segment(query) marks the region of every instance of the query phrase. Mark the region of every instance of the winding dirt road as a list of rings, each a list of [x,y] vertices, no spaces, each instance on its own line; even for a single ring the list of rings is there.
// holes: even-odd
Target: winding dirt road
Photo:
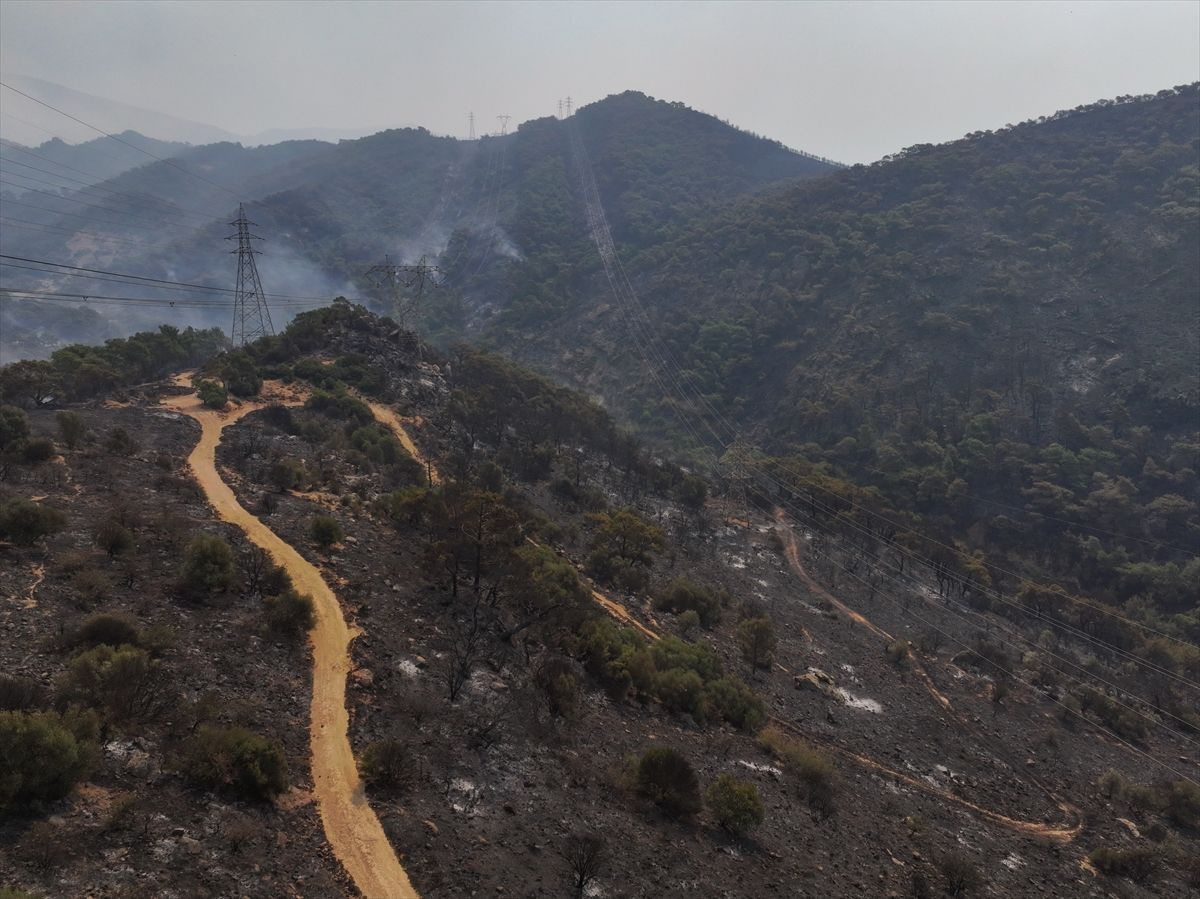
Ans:
[[[350,668],[349,643],[355,635],[347,625],[336,597],[316,568],[241,505],[216,469],[215,452],[224,428],[269,403],[300,405],[304,396],[268,381],[261,401],[246,403],[227,413],[204,408],[195,394],[164,397],[160,405],[198,421],[202,429],[199,441],[187,460],[192,472],[220,519],[239,527],[251,541],[265,550],[289,574],[298,590],[313,597],[317,621],[310,635],[313,654],[313,688],[310,725],[310,739],[314,790],[326,836],[333,850],[361,893],[369,899],[417,899],[417,894],[365,796],[347,734],[348,714],[345,703],[345,682]],[[190,386],[190,372],[175,377],[176,386]]]
[[[1072,841],[1082,830],[1082,819],[1078,808],[1062,799],[1036,778],[1026,775],[1026,779],[1047,796],[1059,809],[1068,823],[1057,825],[1015,819],[982,807],[933,786],[924,781],[887,767],[869,758],[827,742],[829,748],[863,766],[881,773],[931,794],[950,800],[1012,830],[1064,843]],[[802,564],[797,539],[782,509],[776,508],[774,516],[784,549],[784,555],[790,566],[809,588],[851,619],[877,636],[890,641],[895,640],[890,634],[844,603],[816,581]],[[933,699],[971,736],[983,740],[975,728],[953,707],[948,697],[937,688],[921,660],[910,654],[914,671]],[[787,722],[777,722],[790,730],[800,733]]]

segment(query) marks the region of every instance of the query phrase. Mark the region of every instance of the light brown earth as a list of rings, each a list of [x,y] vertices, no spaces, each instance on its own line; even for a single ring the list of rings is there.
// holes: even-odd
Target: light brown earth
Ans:
[[[223,429],[246,415],[269,404],[299,405],[304,396],[277,383],[267,382],[260,401],[244,403],[227,413],[205,408],[194,393],[165,397],[161,404],[200,423],[201,437],[188,459],[190,470],[220,518],[242,529],[250,540],[265,550],[290,576],[297,589],[313,598],[317,621],[310,635],[313,657],[313,693],[311,706],[310,737],[314,789],[325,833],[333,850],[361,893],[369,899],[416,899],[417,894],[367,800],[348,738],[348,716],[345,700],[346,678],[350,669],[349,644],[355,635],[344,619],[339,602],[316,568],[239,503],[216,469],[215,454]],[[175,377],[176,386],[188,386],[190,372]]]

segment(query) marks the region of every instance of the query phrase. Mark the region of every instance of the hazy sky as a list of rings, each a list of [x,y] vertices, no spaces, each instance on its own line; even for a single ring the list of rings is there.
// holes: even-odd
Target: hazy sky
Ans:
[[[582,104],[629,88],[680,101],[787,144],[847,162],[869,161],[913,143],[936,142],[1111,96],[1147,92],[1200,79],[1200,2],[778,2],[336,2],[90,2],[3,0],[0,4],[0,72],[34,77],[245,134],[271,129],[315,126],[369,130],[418,123],[438,133],[465,134],[468,110],[490,129],[498,112],[511,114],[515,122],[554,113],[558,97],[569,94]],[[27,102],[0,90],[0,110],[52,127],[52,116],[34,114]],[[122,122],[99,121],[102,127],[120,130]]]

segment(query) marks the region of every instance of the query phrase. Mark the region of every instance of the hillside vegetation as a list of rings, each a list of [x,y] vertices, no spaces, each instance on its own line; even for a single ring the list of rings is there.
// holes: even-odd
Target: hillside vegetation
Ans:
[[[773,476],[828,508],[816,512],[844,529],[892,532],[981,585],[1017,595],[1022,576],[1119,607],[1156,630],[1194,641],[1200,636],[1195,599],[1200,539],[1198,324],[1200,320],[1200,112],[1196,85],[1141,98],[1122,98],[944,145],[915,147],[882,162],[778,189],[692,221],[684,232],[645,249],[620,247],[649,318],[631,332],[602,280],[593,281],[581,314],[553,329],[505,331],[496,341],[520,356],[605,396],[644,432],[695,446],[673,411],[679,405],[695,431],[711,406],[776,461]],[[665,395],[631,340],[639,332],[655,336],[658,353],[677,361],[688,396]],[[1127,644],[1141,641],[1108,618],[1099,624],[1062,597],[1033,605],[1073,625],[1101,629]]]

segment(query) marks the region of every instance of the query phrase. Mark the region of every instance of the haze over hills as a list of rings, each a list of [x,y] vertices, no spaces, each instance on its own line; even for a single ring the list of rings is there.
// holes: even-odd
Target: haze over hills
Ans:
[[[442,331],[473,327],[510,303],[504,260],[543,250],[542,241],[560,241],[578,262],[590,251],[582,212],[574,202],[565,127],[550,118],[523,124],[516,133],[467,143],[407,128],[335,145],[303,140],[254,148],[225,143],[192,148],[174,165],[155,161],[100,185],[107,192],[45,202],[41,210],[22,210],[26,225],[5,229],[2,244],[7,254],[227,287],[230,274],[223,241],[240,199],[268,242],[261,263],[268,291],[301,295],[363,294],[362,273],[386,254],[412,261],[422,254],[437,255],[451,280],[462,282],[459,291],[433,307]],[[588,137],[602,178],[612,177],[619,225],[636,224],[639,240],[650,240],[707,206],[785,178],[814,176],[835,167],[737,130],[706,115],[633,93],[613,97],[577,112],[585,130],[594,119],[604,131]],[[127,330],[142,326],[154,317],[121,311]],[[200,315],[181,320],[210,323]]]
[[[15,74],[4,74],[5,82],[59,109],[74,111],[82,118],[108,131],[132,131],[151,141],[195,145],[225,142],[235,142],[255,146],[291,140],[316,140],[332,141],[362,137],[367,129],[338,129],[319,126],[269,129],[251,134],[238,134],[207,123],[193,121],[155,110],[107,98],[42,79]],[[97,134],[88,126],[40,111],[30,102],[21,105],[21,111],[37,112],[40,120],[53,123],[60,140],[76,143],[90,142]],[[4,138],[29,147],[45,142],[46,132],[37,123],[27,123],[9,115],[0,124]],[[8,100],[14,107],[18,103],[10,95]]]
[[[400,128],[349,141],[182,146],[80,191],[41,195],[2,233],[4,358],[44,356],[0,367],[0,556],[1,615],[14,639],[0,644],[1,755],[0,879],[35,889],[326,895],[590,895],[768,895],[790,889],[825,896],[1158,896],[1200,889],[1200,713],[1200,84],[1106,102],[848,169],[634,90],[471,142]],[[230,346],[231,222],[241,205],[264,240],[258,259],[278,334]],[[416,314],[399,325],[366,270],[385,259],[438,266]]]

